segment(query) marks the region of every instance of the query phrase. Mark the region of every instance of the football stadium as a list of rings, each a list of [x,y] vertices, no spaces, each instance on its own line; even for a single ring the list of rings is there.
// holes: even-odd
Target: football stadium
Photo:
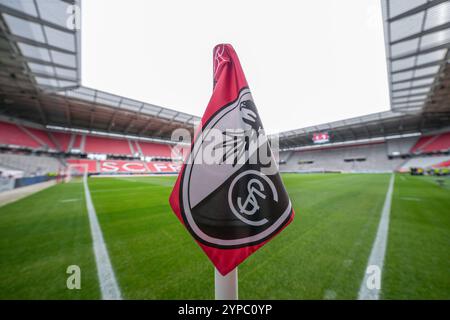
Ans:
[[[193,148],[183,134],[195,135],[201,116],[84,86],[81,71],[81,30],[67,20],[67,13],[75,15],[82,6],[81,0],[0,0],[0,299],[215,299],[215,268],[196,242],[206,245],[192,230],[188,231],[172,212],[176,207],[169,199],[183,165]],[[268,140],[278,139],[277,166],[295,216],[289,226],[239,265],[239,299],[337,300],[376,299],[383,300],[450,299],[450,0],[381,0],[390,106],[386,111],[270,134]],[[249,189],[247,205],[265,197],[261,180],[256,180],[260,189]],[[214,179],[199,175],[204,184]]]

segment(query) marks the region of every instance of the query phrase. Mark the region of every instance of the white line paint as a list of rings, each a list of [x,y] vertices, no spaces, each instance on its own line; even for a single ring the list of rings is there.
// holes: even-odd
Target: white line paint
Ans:
[[[378,300],[380,296],[382,273],[384,263],[385,253],[387,245],[388,231],[393,191],[394,187],[395,176],[393,173],[390,179],[389,186],[387,191],[383,208],[376,236],[368,262],[365,274],[361,284],[358,299],[361,300]],[[379,277],[378,282],[379,286],[376,285],[376,281],[374,282],[375,277]],[[379,274],[377,274],[376,270],[380,270]]]
[[[122,300],[121,294],[110,260],[99,223],[97,217],[97,215],[92,200],[87,181],[87,175],[85,175],[83,180],[86,202],[88,213],[95,257],[96,263],[102,298],[104,300]]]

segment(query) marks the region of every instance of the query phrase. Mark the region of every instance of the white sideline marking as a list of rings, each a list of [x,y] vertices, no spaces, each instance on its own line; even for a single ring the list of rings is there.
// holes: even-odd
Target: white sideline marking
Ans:
[[[360,287],[358,298],[360,300],[378,300],[380,295],[381,287],[377,288],[369,288],[368,284],[373,275],[370,271],[373,266],[377,266],[381,272],[380,271],[379,278],[380,276],[379,282],[381,285],[381,278],[383,267],[387,242],[390,215],[392,198],[394,186],[395,175],[392,173],[383,208],[376,236],[368,262],[365,274]]]
[[[87,181],[87,176],[85,176],[83,180],[86,202],[88,213],[95,257],[102,298],[104,300],[122,300],[121,294],[110,260],[99,223],[97,217],[90,193]]]

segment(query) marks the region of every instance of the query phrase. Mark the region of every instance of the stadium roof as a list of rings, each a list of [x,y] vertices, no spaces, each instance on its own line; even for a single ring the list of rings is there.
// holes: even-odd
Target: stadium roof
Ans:
[[[0,0],[0,115],[22,119],[48,126],[56,126],[164,139],[168,139],[175,128],[186,128],[192,133],[195,124],[200,118],[189,114],[80,86],[81,81],[80,62],[80,32],[77,28],[80,0],[32,0],[28,1]],[[450,10],[450,0],[382,0],[391,102],[391,111],[374,114],[280,133],[280,147],[291,148],[313,144],[311,138],[314,132],[328,131],[334,142],[338,142],[426,131],[449,126],[450,122]]]
[[[32,1],[0,0],[0,111],[2,115],[26,120],[46,125],[104,131],[122,134],[128,134],[168,139],[175,128],[185,128],[192,132],[195,124],[200,118],[189,114],[95,90],[81,86],[80,35],[79,27],[80,11],[80,0],[36,0]]]
[[[280,147],[284,149],[312,145],[312,134],[319,132],[328,132],[331,137],[331,142],[341,142],[429,131],[450,126],[450,0],[382,0],[382,4],[390,94],[391,111],[378,113],[280,133]]]
[[[312,139],[313,133],[324,132],[328,133],[332,143],[393,136],[430,131],[450,126],[450,114],[423,113],[408,114],[391,111],[387,111],[349,119],[337,121],[290,131],[280,133],[279,138],[280,148],[285,149],[296,148],[302,146],[309,146],[314,144]]]
[[[70,20],[71,13],[75,17],[73,8],[80,5],[77,1],[48,1],[44,0],[24,1],[0,0],[1,22],[1,38],[0,42],[2,65],[2,77],[16,75],[15,84],[31,89],[30,85],[44,89],[57,90],[77,87],[80,83],[80,33],[76,26],[76,19]],[[6,83],[2,82],[2,86],[14,83]]]
[[[382,0],[387,62],[389,78],[391,108],[398,111],[403,110],[409,111],[426,109],[430,111],[440,111],[449,109],[449,101],[450,55],[449,51],[450,45],[450,0]]]

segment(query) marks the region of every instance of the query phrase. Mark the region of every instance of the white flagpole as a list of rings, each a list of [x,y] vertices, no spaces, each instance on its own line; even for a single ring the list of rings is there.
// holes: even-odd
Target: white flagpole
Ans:
[[[219,271],[215,267],[215,300],[238,300],[238,269],[237,267],[234,269],[225,276],[222,276]]]
[[[215,300],[238,300],[238,268],[236,267],[230,272],[226,276],[222,276],[219,271],[215,267]],[[214,72],[213,75],[213,91],[215,86],[214,77]]]

